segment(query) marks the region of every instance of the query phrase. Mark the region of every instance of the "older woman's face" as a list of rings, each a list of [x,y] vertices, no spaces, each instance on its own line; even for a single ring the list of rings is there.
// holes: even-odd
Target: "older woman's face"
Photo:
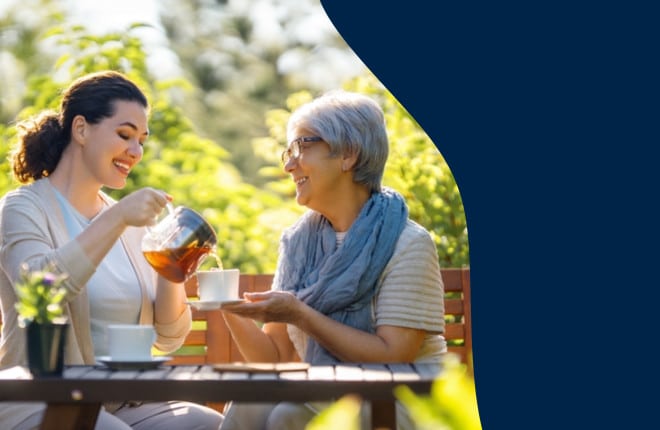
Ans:
[[[329,145],[323,141],[314,140],[304,141],[304,137],[315,137],[316,135],[305,129],[296,129],[289,148],[290,154],[294,155],[299,152],[297,157],[292,156],[285,161],[284,170],[289,173],[296,184],[296,197],[297,203],[322,213],[332,208],[336,201],[335,196],[337,189],[336,185],[342,173],[341,166],[341,157],[331,157]],[[299,145],[299,151],[293,147]]]

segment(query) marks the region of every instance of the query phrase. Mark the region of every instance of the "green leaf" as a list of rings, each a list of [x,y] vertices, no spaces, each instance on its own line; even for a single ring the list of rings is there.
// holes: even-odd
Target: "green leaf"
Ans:
[[[360,411],[361,403],[359,399],[354,396],[344,396],[313,418],[306,426],[304,430],[332,430],[336,429],[347,430],[360,430]]]
[[[17,294],[17,302],[15,306],[22,324],[31,321],[41,323],[54,322],[63,316],[63,310],[62,303],[66,295],[66,290],[63,284],[68,277],[68,275],[56,272],[52,267],[44,270],[30,270],[27,265],[22,265],[20,278],[15,286]]]

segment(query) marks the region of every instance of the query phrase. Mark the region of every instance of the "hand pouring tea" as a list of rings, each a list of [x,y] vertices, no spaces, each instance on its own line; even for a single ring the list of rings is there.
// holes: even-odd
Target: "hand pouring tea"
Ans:
[[[180,206],[173,209],[171,204],[167,204],[168,215],[153,227],[148,227],[142,242],[142,250],[145,257],[150,264],[160,275],[173,282],[183,282],[193,275],[203,260],[210,254],[214,254],[217,238],[213,229],[203,217],[192,209]]]

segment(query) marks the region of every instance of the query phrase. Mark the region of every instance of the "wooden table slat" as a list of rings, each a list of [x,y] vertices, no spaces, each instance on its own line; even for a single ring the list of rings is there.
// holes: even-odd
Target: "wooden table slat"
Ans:
[[[363,368],[364,381],[392,381],[392,374],[390,370],[386,366],[382,364],[366,364],[362,366]]]
[[[211,380],[220,380],[221,376],[219,372],[215,371],[212,366],[205,365],[199,368],[195,375],[195,379],[204,380],[206,379]]]
[[[63,375],[67,378],[81,378],[86,376],[94,368],[87,366],[72,366],[64,369]]]
[[[393,423],[395,398],[393,389],[400,384],[405,384],[415,393],[428,394],[440,367],[427,365],[391,364],[341,364],[337,365],[311,366],[307,371],[299,370],[287,372],[249,372],[219,371],[210,366],[175,366],[165,365],[153,370],[113,371],[103,366],[70,366],[65,369],[64,378],[28,379],[29,373],[10,370],[4,372],[0,371],[0,401],[44,401],[53,406],[51,418],[64,411],[71,421],[90,415],[88,407],[104,403],[130,400],[143,401],[162,401],[177,399],[198,402],[279,402],[332,401],[346,395],[355,395],[371,403],[375,425],[389,426]]]
[[[119,370],[113,372],[109,375],[109,379],[133,379],[137,378],[140,371],[138,370]]]
[[[279,377],[278,373],[272,372],[273,373],[267,372],[269,373],[263,372],[265,373],[256,373],[252,375],[252,379],[255,380],[277,380],[280,378]]]
[[[364,380],[363,369],[356,365],[336,365],[335,368],[335,376],[336,380],[356,381],[360,381]]]
[[[441,365],[433,363],[416,363],[415,368],[417,372],[422,378],[435,379],[440,373],[442,369]]]
[[[107,379],[111,377],[112,373],[111,371],[110,371],[106,368],[102,366],[98,367],[95,367],[91,369],[84,376],[85,379]]]
[[[311,366],[308,371],[308,378],[316,380],[335,380],[335,370],[333,366]]]
[[[392,376],[394,381],[402,382],[417,381],[421,380],[420,376],[416,372],[411,364],[401,363],[396,363],[394,364],[389,364],[388,366],[392,372]]]
[[[308,378],[308,372],[306,371],[295,371],[293,372],[282,372],[280,375],[280,379],[285,380],[296,380],[294,381],[307,380]]]
[[[233,380],[249,380],[250,378],[250,374],[246,372],[220,372],[221,374],[221,380],[226,380],[224,381]]]
[[[140,372],[137,376],[137,379],[144,380],[158,380],[167,379],[167,375],[172,371],[172,369],[160,367],[162,368],[153,369]]]

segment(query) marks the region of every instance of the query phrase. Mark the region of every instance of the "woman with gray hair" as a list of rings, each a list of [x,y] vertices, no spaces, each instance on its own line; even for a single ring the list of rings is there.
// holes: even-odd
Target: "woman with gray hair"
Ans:
[[[290,118],[287,131],[291,143],[281,156],[285,168],[296,185],[296,201],[310,209],[292,226],[283,233],[280,244],[280,254],[271,292],[246,293],[244,303],[222,307],[225,320],[245,359],[254,362],[304,361],[315,365],[341,362],[386,363],[438,361],[447,348],[442,334],[444,330],[443,288],[435,245],[425,229],[408,218],[408,209],[401,195],[380,185],[388,154],[388,138],[382,109],[375,101],[364,95],[334,90],[298,108]],[[328,403],[233,404],[228,407],[222,429],[300,429]],[[401,407],[398,413],[400,428],[412,427]],[[263,327],[257,326],[252,320],[263,322]]]

